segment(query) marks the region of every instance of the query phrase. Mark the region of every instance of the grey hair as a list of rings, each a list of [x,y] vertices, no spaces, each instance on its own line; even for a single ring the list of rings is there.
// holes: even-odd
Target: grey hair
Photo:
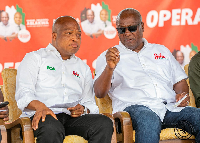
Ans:
[[[121,14],[126,11],[129,13],[136,14],[136,15],[140,20],[142,23],[142,17],[139,11],[135,9],[131,8],[125,8],[127,9],[123,9],[122,12],[121,10],[117,16],[116,23],[120,20]]]

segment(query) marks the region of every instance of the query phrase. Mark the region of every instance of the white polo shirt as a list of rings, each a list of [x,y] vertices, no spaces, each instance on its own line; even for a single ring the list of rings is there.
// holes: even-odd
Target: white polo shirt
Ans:
[[[42,102],[54,112],[55,114],[63,112],[69,114],[71,113],[66,109],[69,107],[73,107],[79,104],[83,105],[89,109],[91,113],[98,113],[98,108],[96,105],[93,91],[92,82],[92,75],[89,66],[84,63],[81,59],[73,55],[70,59],[66,60],[62,59],[59,52],[50,43],[46,48],[42,48],[37,51],[32,52],[27,54],[22,61],[18,69],[16,83],[16,93],[15,98],[17,102],[18,108],[22,110],[23,112],[21,116],[23,117],[26,116],[30,117],[30,116],[34,115],[35,111],[29,110],[25,108],[33,100],[38,100]]]
[[[14,24],[15,31],[18,33],[20,31],[24,29],[26,29],[25,25],[21,24],[20,25]]]
[[[123,111],[127,107],[131,105],[143,105],[149,107],[153,111],[163,120],[167,109],[171,111],[178,112],[184,108],[182,107],[174,107],[176,93],[173,89],[173,85],[183,79],[186,79],[187,77],[185,73],[180,66],[171,53],[167,48],[162,45],[148,43],[143,37],[144,47],[138,53],[127,48],[120,42],[115,47],[119,50],[120,54],[120,60],[115,69],[113,73],[112,83],[112,87],[109,91],[109,95],[112,99],[113,113],[119,111]],[[107,51],[104,51],[97,59],[95,74],[96,72],[95,80],[99,77],[104,70],[106,65],[106,59],[105,55]],[[164,101],[168,103],[166,106],[163,102]]]
[[[0,35],[5,37],[10,36],[14,33],[16,34],[16,32],[14,26],[8,23],[9,24],[5,25],[1,22],[0,23]]]
[[[92,23],[87,20],[86,20],[82,22],[81,21],[81,25],[84,32],[87,33],[92,34],[98,32],[100,29],[101,31],[101,27],[100,24],[96,21],[94,20]]]
[[[112,26],[112,23],[110,21],[106,20],[105,22],[101,20],[99,22],[100,25],[102,30],[104,30],[106,27],[111,26]]]

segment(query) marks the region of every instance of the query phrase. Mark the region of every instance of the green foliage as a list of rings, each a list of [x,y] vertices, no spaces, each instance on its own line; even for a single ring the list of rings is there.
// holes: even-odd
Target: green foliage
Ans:
[[[198,52],[198,47],[196,46],[192,43],[191,44],[191,49],[194,51]]]

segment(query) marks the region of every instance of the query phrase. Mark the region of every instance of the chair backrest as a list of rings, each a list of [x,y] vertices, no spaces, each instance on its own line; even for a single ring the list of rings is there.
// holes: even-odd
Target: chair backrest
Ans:
[[[189,89],[190,101],[189,106],[196,107],[195,100],[194,96],[190,88],[189,79],[189,78],[186,80],[189,87]],[[186,73],[188,77],[188,70],[189,64],[188,64],[184,66],[185,73]]]
[[[16,80],[17,70],[15,69],[7,68],[2,71],[3,86],[3,90],[2,90],[4,98],[4,101],[8,101],[9,103],[8,108],[9,106],[9,121],[7,122],[11,122],[17,119],[21,114],[22,113],[20,109],[19,110],[15,99]]]

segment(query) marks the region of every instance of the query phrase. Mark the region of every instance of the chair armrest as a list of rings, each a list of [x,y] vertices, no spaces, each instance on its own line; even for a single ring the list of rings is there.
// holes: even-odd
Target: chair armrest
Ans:
[[[104,115],[108,117],[112,120],[113,124],[113,127],[114,129],[111,141],[111,143],[117,143],[117,138],[116,134],[118,134],[116,132],[115,121],[112,115],[113,114],[107,113],[102,113],[102,115]]]
[[[8,129],[12,130],[16,128],[20,128],[20,126],[22,130],[23,142],[26,143],[33,143],[34,141],[34,135],[33,130],[31,124],[30,118],[26,117],[22,117],[24,118],[19,118],[16,120],[10,123],[5,123],[6,130],[7,129]]]
[[[1,134],[2,138],[1,143],[7,143],[7,133],[4,121],[2,120],[4,119],[0,119],[0,126]]]
[[[117,112],[114,114],[113,115],[113,116],[115,120],[119,119],[121,124],[122,136],[122,142],[125,143],[132,143],[133,141],[133,131],[131,118],[128,112],[122,111],[121,112]]]

